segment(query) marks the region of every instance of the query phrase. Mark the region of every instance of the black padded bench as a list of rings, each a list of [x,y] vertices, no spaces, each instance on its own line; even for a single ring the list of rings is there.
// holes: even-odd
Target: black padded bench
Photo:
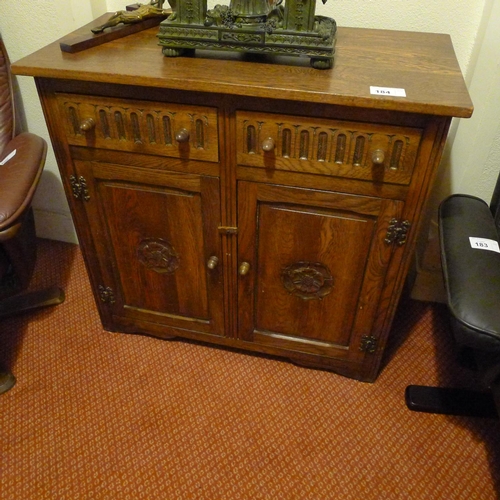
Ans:
[[[500,410],[500,254],[497,249],[500,238],[500,179],[499,175],[490,206],[479,198],[467,195],[453,195],[444,200],[439,207],[439,226],[442,264],[453,337],[459,349],[472,353],[486,392],[409,385],[406,390],[406,403],[411,410],[456,415],[495,417]]]

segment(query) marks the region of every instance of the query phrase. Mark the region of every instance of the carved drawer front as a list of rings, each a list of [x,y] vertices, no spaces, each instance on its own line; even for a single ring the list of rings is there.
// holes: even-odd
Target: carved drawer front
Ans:
[[[66,94],[59,94],[57,97],[68,141],[70,145],[161,155],[180,158],[218,162],[217,112],[216,108],[163,103]]]
[[[330,175],[409,185],[422,134],[422,129],[302,117],[239,111],[237,115],[237,161],[239,165],[325,175]]]

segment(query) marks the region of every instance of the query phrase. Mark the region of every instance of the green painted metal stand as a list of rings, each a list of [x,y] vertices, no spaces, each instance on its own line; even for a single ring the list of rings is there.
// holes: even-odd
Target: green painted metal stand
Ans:
[[[312,67],[319,69],[330,69],[333,65],[335,44],[336,24],[333,19],[315,15],[316,0],[286,0],[285,6],[281,6],[282,0],[231,0],[230,6],[218,5],[208,11],[206,0],[177,0],[177,4],[172,6],[173,13],[161,23],[158,37],[165,56],[170,57],[180,56],[196,49],[235,51],[251,53],[309,57]]]

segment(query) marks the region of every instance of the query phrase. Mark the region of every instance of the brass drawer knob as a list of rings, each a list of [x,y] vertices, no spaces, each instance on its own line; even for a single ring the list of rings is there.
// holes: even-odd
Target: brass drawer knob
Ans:
[[[263,151],[268,152],[273,151],[275,147],[275,142],[273,138],[271,137],[269,137],[263,141],[261,146]]]
[[[239,275],[244,276],[249,273],[250,268],[250,264],[247,262],[242,262],[239,268]]]
[[[208,261],[207,263],[207,267],[211,270],[215,269],[217,267],[219,260],[217,256],[211,256]]]
[[[96,124],[94,119],[92,118],[85,118],[80,124],[80,129],[82,132],[86,132],[91,130],[96,127],[95,126]]]
[[[376,150],[372,152],[372,162],[377,165],[381,165],[384,163],[385,159],[385,153],[383,150],[379,149]]]
[[[185,143],[189,141],[190,135],[189,131],[187,129],[183,128],[181,129],[175,133],[175,138],[177,142],[181,143]]]

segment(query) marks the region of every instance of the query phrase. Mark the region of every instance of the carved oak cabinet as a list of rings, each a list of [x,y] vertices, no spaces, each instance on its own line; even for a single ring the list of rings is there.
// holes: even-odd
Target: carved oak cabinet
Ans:
[[[34,76],[103,325],[107,330],[189,339],[285,357],[303,365],[322,368],[365,381],[376,380],[391,324],[411,259],[422,214],[440,159],[452,116],[470,117],[472,106],[448,35],[339,28],[334,69],[317,71],[295,58],[248,60],[240,54],[201,52],[192,58],[163,58],[153,28],[76,54],[62,53],[57,42],[13,65],[15,74]],[[370,86],[404,89],[406,97],[371,94]]]

